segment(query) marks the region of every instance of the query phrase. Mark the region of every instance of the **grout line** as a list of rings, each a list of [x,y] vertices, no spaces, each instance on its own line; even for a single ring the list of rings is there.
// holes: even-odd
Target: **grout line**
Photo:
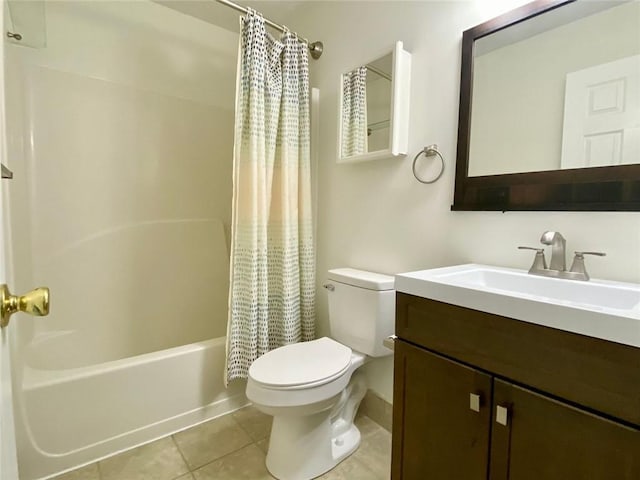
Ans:
[[[190,476],[186,478],[193,480],[194,478],[193,473],[191,471],[185,472],[170,480],[177,480],[187,475]]]
[[[189,473],[193,472],[192,471],[190,466],[186,459],[185,455],[184,454],[181,450],[178,443],[174,437],[173,433],[170,437],[173,443],[176,447],[178,452],[182,459],[188,472]],[[175,478],[179,478],[179,475],[178,477]],[[184,475],[184,474],[185,473],[181,474]]]
[[[258,440],[254,440],[249,431],[245,428],[243,426],[234,416],[235,415],[232,414],[236,412],[233,412],[229,414],[238,427],[250,438],[253,443],[255,443],[263,439]],[[248,407],[243,407],[246,408]]]
[[[197,470],[203,468],[208,465],[231,455],[238,452],[239,451],[250,446],[256,446],[261,453],[263,453],[261,449],[255,444],[258,442],[252,442],[222,456],[212,460],[190,471],[192,474]]]
[[[210,420],[210,421],[226,417],[230,417],[236,426],[238,426],[247,436],[250,440],[250,443],[244,445],[224,455],[211,460],[201,465],[192,468],[186,458],[174,436],[176,434],[171,434],[171,439],[176,446],[187,468],[189,473],[193,474],[193,472],[202,468],[209,464],[221,459],[251,445],[255,445],[256,443],[248,433],[233,416],[234,411]],[[199,424],[176,433],[182,433],[208,422],[203,422]]]

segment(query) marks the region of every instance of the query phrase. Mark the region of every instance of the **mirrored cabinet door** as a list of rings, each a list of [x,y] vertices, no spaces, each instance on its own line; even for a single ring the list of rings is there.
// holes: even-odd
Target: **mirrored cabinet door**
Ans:
[[[357,162],[392,157],[406,154],[407,146],[410,70],[410,54],[403,49],[402,42],[397,42],[393,50],[377,56],[372,60],[356,67],[341,75],[339,92],[338,145],[338,163]]]

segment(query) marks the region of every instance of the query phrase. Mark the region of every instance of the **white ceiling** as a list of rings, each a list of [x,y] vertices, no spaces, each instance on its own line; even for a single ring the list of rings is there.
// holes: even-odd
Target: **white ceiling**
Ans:
[[[220,27],[235,32],[239,32],[239,18],[243,14],[214,0],[153,0],[154,2]],[[304,1],[239,0],[232,0],[237,4],[250,7],[260,12],[267,18],[275,23],[286,24],[288,19],[293,17],[296,13],[304,7]]]

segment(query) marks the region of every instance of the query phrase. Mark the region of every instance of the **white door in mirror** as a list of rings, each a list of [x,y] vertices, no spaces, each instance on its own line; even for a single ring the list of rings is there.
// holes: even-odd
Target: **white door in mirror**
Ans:
[[[566,81],[564,122],[561,165],[561,169],[593,167],[637,163],[640,156],[640,54],[567,74]]]

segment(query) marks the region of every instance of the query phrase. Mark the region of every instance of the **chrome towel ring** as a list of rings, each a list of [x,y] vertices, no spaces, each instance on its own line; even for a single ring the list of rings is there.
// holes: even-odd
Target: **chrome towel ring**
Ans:
[[[413,173],[416,179],[420,182],[424,184],[431,184],[437,181],[442,175],[444,171],[445,167],[444,159],[438,149],[436,143],[431,145],[427,146],[417,154],[414,158],[412,167]],[[416,171],[416,163],[418,159],[423,153],[427,158],[432,157],[437,155],[441,162],[441,170],[435,178],[429,180],[425,180],[419,177]]]

